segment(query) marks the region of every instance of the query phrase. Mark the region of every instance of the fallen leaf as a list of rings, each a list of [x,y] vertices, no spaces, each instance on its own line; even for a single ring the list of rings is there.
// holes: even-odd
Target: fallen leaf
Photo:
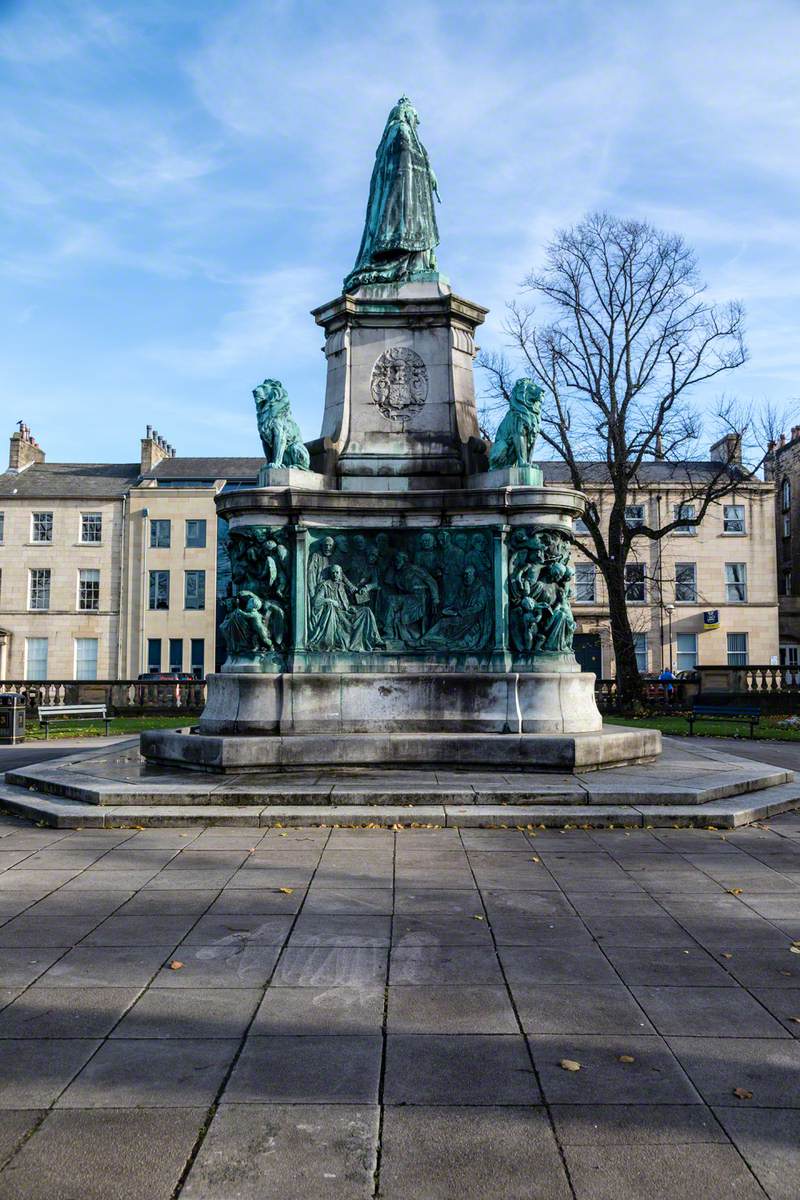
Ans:
[[[281,832],[280,834],[279,832],[279,836],[283,837],[287,837],[289,833],[285,832]]]
[[[800,946],[793,945],[788,948],[791,953],[800,954]]]
[[[753,1098],[753,1093],[745,1088],[738,1087],[733,1089],[733,1095],[742,1100],[748,1100]]]
[[[723,952],[720,956],[726,959],[732,959],[733,955],[732,953],[728,952]]]
[[[581,1064],[575,1060],[567,1059],[562,1059],[559,1064],[562,1069],[571,1072],[578,1072],[581,1068]]]
[[[174,960],[170,962],[169,967],[172,970],[177,970],[182,969],[184,965],[181,961]]]
[[[618,1061],[622,1063],[632,1063],[635,1061],[635,1057],[627,1054],[622,1055],[618,1056]]]
[[[743,889],[739,887],[734,887],[736,888],[727,889],[728,894],[736,896],[742,894]]]
[[[787,1019],[793,1023],[795,1023],[800,1024],[800,1016],[794,1016],[789,1018]]]
[[[278,889],[281,893],[289,895],[292,894],[295,889],[290,887],[282,887]]]
[[[484,918],[485,919],[483,915],[475,914],[472,918],[478,921],[484,921]]]
[[[793,972],[786,970],[782,970],[778,973],[785,977],[792,978],[793,976]]]
[[[532,862],[538,863],[541,861],[539,857],[533,856],[531,859]]]

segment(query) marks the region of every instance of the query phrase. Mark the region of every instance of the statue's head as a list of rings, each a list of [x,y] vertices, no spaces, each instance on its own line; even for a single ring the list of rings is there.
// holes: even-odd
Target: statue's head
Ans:
[[[341,580],[342,576],[342,567],[338,564],[334,564],[329,568],[330,578],[337,582]]]
[[[521,378],[513,385],[511,396],[511,407],[537,413],[541,411],[543,395],[543,390],[529,379]]]
[[[435,548],[435,539],[433,534],[429,532],[426,532],[420,535],[419,545],[422,550],[431,550]]]
[[[394,564],[396,568],[401,569],[408,562],[408,555],[402,551],[398,551],[394,557]]]
[[[286,390],[280,381],[271,379],[266,379],[252,391],[259,417],[263,414],[273,416],[289,410],[289,399]]]
[[[463,577],[466,584],[470,585],[474,583],[476,578],[476,571],[474,567],[469,566],[464,569]]]
[[[366,538],[362,535],[353,535],[353,546],[359,553],[363,553],[367,547]]]
[[[405,122],[415,129],[419,122],[418,112],[415,110],[407,96],[402,95],[391,111],[388,118],[387,125],[401,121]]]

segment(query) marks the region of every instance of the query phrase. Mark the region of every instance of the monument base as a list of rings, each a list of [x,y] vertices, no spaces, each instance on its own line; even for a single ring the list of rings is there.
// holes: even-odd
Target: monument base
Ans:
[[[459,672],[415,674],[360,673],[211,675],[207,705],[195,733],[150,730],[141,737],[141,753],[148,762],[212,771],[231,772],[320,767],[366,767],[473,766],[480,769],[575,772],[649,761],[661,752],[661,739],[658,731],[604,729],[594,698],[594,676],[585,672],[532,673]]]

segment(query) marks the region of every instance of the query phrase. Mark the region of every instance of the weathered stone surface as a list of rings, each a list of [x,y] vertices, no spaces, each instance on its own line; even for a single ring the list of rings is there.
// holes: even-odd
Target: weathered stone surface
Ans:
[[[300,1104],[223,1104],[218,1110],[181,1193],[188,1200],[214,1200],[235,1196],[239,1200],[262,1200],[267,1195],[289,1200],[370,1200],[373,1194],[373,1173],[376,1161],[379,1109],[375,1106]]]

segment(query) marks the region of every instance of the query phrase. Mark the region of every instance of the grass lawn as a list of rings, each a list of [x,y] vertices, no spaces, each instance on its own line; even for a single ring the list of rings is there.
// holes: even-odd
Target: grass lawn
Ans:
[[[638,718],[630,717],[604,716],[604,723],[622,725],[631,727],[640,726],[657,729],[668,735],[688,735],[688,722],[685,716],[677,714],[662,715],[656,714]],[[740,737],[749,740],[749,722],[732,720],[705,720],[699,719],[694,722],[695,736]],[[792,729],[780,728],[778,723],[786,718],[778,713],[762,716],[760,723],[754,730],[755,740],[779,740],[800,741],[800,729]]]
[[[182,727],[197,724],[198,715],[186,715],[181,717],[164,716],[116,717],[109,720],[109,735],[135,734],[147,729],[170,728]],[[105,722],[75,721],[65,718],[60,718],[49,723],[49,741],[60,738],[105,736]],[[45,734],[44,726],[35,720],[28,723],[26,729],[26,740],[44,740]]]

